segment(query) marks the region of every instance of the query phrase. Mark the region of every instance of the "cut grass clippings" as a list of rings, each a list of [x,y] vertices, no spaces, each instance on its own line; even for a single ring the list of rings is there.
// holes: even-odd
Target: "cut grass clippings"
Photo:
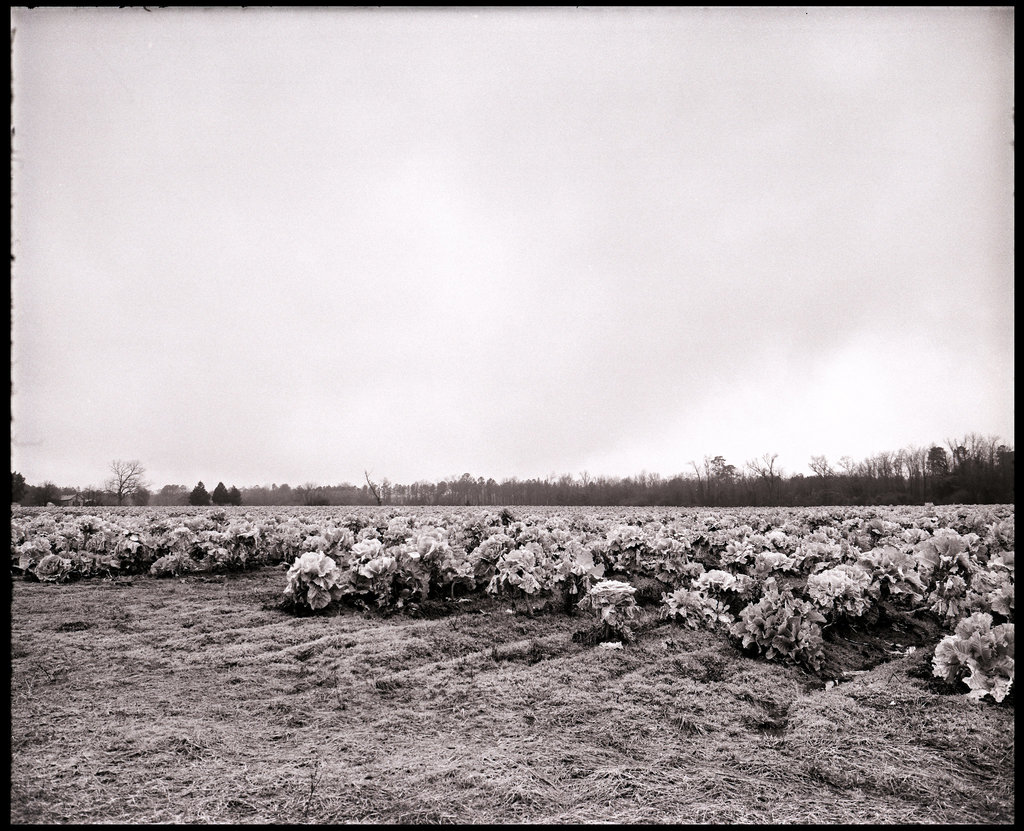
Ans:
[[[450,604],[434,617],[343,610],[298,618],[277,607],[285,577],[278,569],[222,577],[83,582],[66,585],[12,582],[12,728],[11,823],[640,823],[1013,823],[1013,705],[975,704],[928,681],[928,648],[880,664],[826,690],[823,680],[804,671],[744,656],[723,633],[690,630],[656,619],[656,608],[644,609],[631,644],[609,650],[572,640],[595,619],[587,614],[509,614],[510,602],[485,598]]]

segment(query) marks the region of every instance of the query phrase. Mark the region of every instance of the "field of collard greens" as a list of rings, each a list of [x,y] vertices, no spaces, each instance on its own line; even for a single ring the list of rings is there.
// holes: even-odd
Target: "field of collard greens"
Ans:
[[[768,509],[502,508],[314,508],[12,509],[12,822],[116,821],[500,821],[1013,821],[1014,513],[1012,505],[916,507]],[[255,778],[237,794],[242,769]]]

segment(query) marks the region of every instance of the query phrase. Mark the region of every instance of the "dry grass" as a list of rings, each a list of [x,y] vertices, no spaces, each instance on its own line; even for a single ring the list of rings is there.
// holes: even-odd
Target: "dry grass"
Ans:
[[[12,584],[12,823],[513,823],[733,823],[1013,823],[1013,707],[970,704],[960,696],[940,694],[921,672],[926,650],[886,663],[830,690],[804,671],[745,658],[721,635],[690,631],[647,618],[633,643],[618,651],[587,647],[571,639],[590,619],[553,614],[532,617],[507,614],[509,604],[484,599],[456,605],[456,613],[433,619],[351,612],[297,618],[275,608],[285,580],[278,570],[209,580],[134,578],[129,586],[99,581],[68,585]]]

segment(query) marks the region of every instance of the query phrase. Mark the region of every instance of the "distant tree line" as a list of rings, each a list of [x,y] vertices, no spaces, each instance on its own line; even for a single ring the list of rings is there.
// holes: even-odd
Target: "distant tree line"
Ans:
[[[243,505],[241,490],[234,486],[227,488],[221,481],[210,494],[201,481],[191,490],[182,485],[166,485],[154,494],[142,481],[143,470],[137,462],[131,462],[131,478],[119,479],[116,474],[102,489],[92,488],[61,487],[48,480],[40,485],[28,485],[23,475],[12,471],[12,502],[27,506],[135,506],[216,505]],[[114,462],[111,469],[116,468],[121,462]]]
[[[365,484],[320,485],[310,482],[294,487],[287,484],[241,488],[219,482],[210,494],[201,481],[193,489],[183,485],[166,485],[154,494],[139,486],[132,495],[131,504],[182,505],[318,506],[323,505],[446,505],[451,506],[518,505],[586,506],[591,505],[719,507],[903,504],[1014,503],[1014,450],[994,438],[972,433],[945,443],[879,453],[857,462],[846,455],[833,463],[824,456],[813,456],[808,464],[809,473],[786,473],[777,466],[777,454],[768,454],[737,467],[720,455],[689,463],[692,470],[666,478],[647,471],[628,477],[554,475],[530,479],[474,477],[468,473],[435,482],[421,481],[406,485],[374,480],[367,474]],[[17,472],[12,473],[12,501],[27,505],[65,504],[69,492],[87,500],[84,504],[119,504],[110,489],[103,491],[60,488],[50,482],[30,487]]]
[[[215,505],[243,505],[243,497],[241,492],[234,484],[228,489],[223,482],[218,482],[212,493],[208,492],[201,480],[195,487],[190,490],[184,485],[165,485],[152,499],[150,504],[157,505],[192,505],[196,506]]]
[[[542,505],[705,506],[712,507],[900,504],[1007,503],[1014,502],[1014,451],[996,438],[970,434],[941,446],[909,447],[893,452],[882,452],[858,462],[845,455],[832,465],[825,456],[811,457],[807,473],[787,474],[777,466],[777,454],[768,454],[737,467],[719,455],[691,463],[690,471],[666,478],[648,471],[629,477],[555,475],[541,478],[495,480],[465,474],[436,482],[420,481],[407,485],[366,479],[366,484],[317,485],[309,482],[294,488],[286,484],[242,489],[243,503],[249,505]]]

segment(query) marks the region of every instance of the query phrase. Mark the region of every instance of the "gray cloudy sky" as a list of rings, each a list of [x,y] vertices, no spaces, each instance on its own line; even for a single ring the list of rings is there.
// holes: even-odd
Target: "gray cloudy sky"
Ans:
[[[100,485],[112,459],[140,459],[152,484],[360,483],[364,470],[400,483],[470,473],[487,477],[687,472],[690,460],[720,454],[735,465],[772,451],[787,472],[805,472],[811,454],[864,456],[974,431],[1013,443],[1013,8],[661,9],[388,10],[17,9],[13,11],[13,324],[12,467],[33,483]]]

